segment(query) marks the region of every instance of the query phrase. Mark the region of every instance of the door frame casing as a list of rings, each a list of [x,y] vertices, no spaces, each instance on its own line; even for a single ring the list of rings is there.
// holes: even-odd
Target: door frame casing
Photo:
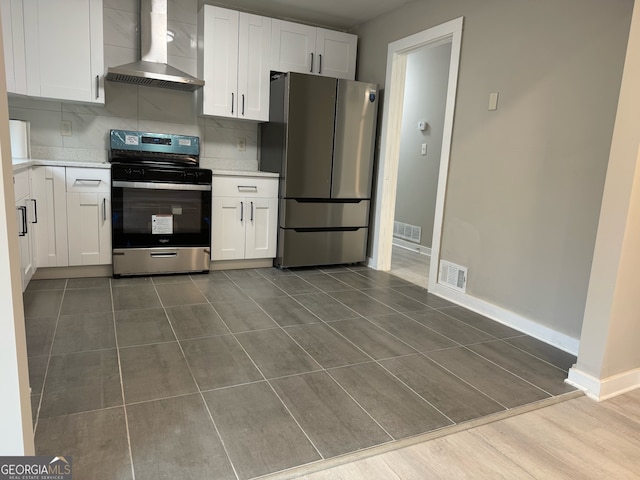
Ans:
[[[407,58],[409,54],[425,46],[436,46],[448,42],[452,42],[444,121],[443,138],[439,169],[429,276],[429,290],[435,290],[438,276],[446,188],[449,165],[459,66],[463,24],[463,16],[396,41],[389,44],[388,49],[385,86],[386,90],[382,123],[380,153],[373,218],[371,255],[368,259],[368,265],[377,270],[389,271],[391,267],[391,262],[399,157]]]

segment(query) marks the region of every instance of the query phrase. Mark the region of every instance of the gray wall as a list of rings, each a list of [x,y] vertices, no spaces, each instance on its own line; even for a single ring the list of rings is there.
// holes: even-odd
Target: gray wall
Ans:
[[[395,220],[422,227],[421,245],[431,249],[439,167],[441,153],[451,48],[451,42],[433,47],[425,47],[408,55],[407,60],[400,147],[395,215]],[[418,121],[427,121],[428,127],[423,132],[418,129]],[[423,143],[427,143],[427,156],[421,155],[421,147]]]
[[[107,160],[108,131],[112,128],[194,135],[201,137],[201,166],[208,168],[239,170],[257,170],[257,123],[198,116],[195,94],[186,92],[105,82],[105,106],[97,106],[42,100],[13,96],[9,98],[9,118],[31,121],[32,158],[103,162]],[[138,0],[104,0],[104,49],[105,67],[121,65],[137,59],[137,41]],[[169,44],[168,63],[193,75],[196,71],[197,0],[173,0],[168,3],[168,27],[175,32],[174,41]],[[73,136],[60,136],[60,123],[64,119],[72,122]],[[246,151],[237,151],[237,138],[245,138]]]
[[[500,0],[431,0],[412,2],[355,30],[359,38],[359,78],[384,85],[387,43],[464,15],[461,58],[442,242],[442,258],[469,268],[468,294],[579,339],[598,218],[633,4],[632,0],[552,0],[526,1]],[[489,92],[500,92],[499,109],[494,112],[487,111]]]

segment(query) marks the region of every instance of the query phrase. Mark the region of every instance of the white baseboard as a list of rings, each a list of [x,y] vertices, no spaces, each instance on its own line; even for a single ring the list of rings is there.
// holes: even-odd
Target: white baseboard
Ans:
[[[577,355],[579,347],[579,339],[574,338],[510,311],[464,293],[456,291],[440,284],[436,284],[435,289],[430,289],[430,292],[434,294],[505,325],[531,336],[571,354]]]
[[[431,256],[431,248],[395,237],[393,239],[393,245],[398,247],[407,249],[424,255]]]
[[[574,366],[569,371],[569,375],[565,382],[585,392],[586,395],[596,401],[602,401],[625,393],[640,388],[640,367],[626,372],[608,377],[604,379],[599,379],[588,374]]]

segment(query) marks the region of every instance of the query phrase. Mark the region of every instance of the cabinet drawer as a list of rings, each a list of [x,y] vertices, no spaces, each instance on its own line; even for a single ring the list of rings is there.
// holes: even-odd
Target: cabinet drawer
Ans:
[[[110,191],[110,169],[66,167],[66,192],[80,193],[99,192],[106,193]]]
[[[214,176],[212,184],[212,195],[215,197],[244,197],[248,198],[255,197],[277,197],[278,193],[278,178],[271,178],[249,177],[240,176],[236,177],[222,176]]]
[[[20,172],[14,175],[14,199],[17,201],[23,198],[28,196],[30,194],[29,179],[29,169]]]

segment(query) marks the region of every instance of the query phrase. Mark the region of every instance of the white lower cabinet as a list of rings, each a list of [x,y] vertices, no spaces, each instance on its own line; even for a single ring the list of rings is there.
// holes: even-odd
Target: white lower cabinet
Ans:
[[[273,178],[220,176],[213,178],[212,222],[212,260],[227,260],[273,258],[276,253],[277,215],[278,203],[277,198],[278,178]]]
[[[34,226],[38,222],[36,204],[31,197],[30,178],[30,174],[29,170],[24,170],[14,175],[14,184],[15,202],[19,240],[20,260],[20,266],[22,285],[22,289],[24,292],[36,269],[36,265],[35,246],[34,241],[35,237]]]
[[[31,170],[32,195],[35,200],[38,211],[38,221],[35,232],[35,242],[37,263],[37,267],[48,267],[69,266],[69,259],[67,225],[66,180],[65,167],[38,166]]]
[[[111,264],[111,213],[110,190],[110,171],[106,169],[80,168],[66,168],[66,176],[67,231],[68,235],[69,266]]]

